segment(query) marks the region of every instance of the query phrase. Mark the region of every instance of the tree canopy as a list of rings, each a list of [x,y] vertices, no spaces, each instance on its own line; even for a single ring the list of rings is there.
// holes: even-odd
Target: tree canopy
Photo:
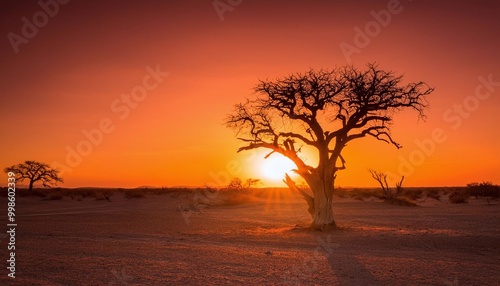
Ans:
[[[316,204],[317,195],[321,192],[330,200],[337,171],[345,169],[346,163],[341,153],[344,147],[351,141],[369,136],[401,148],[391,134],[390,126],[395,113],[404,109],[411,109],[417,112],[419,118],[425,119],[425,110],[428,105],[426,96],[434,90],[423,82],[403,83],[403,75],[397,75],[393,72],[380,69],[376,64],[369,64],[365,70],[360,70],[352,66],[348,66],[331,70],[310,70],[304,73],[297,73],[286,77],[273,80],[261,80],[255,88],[256,95],[235,106],[234,110],[225,120],[227,127],[235,129],[238,139],[245,143],[237,152],[260,148],[268,149],[270,152],[266,157],[273,153],[279,153],[293,161],[297,168],[293,171],[302,176],[312,190],[315,196],[305,197],[312,210],[318,212],[318,206],[311,208],[311,203]],[[319,161],[316,166],[309,165],[298,155],[305,144],[317,150]],[[288,176],[285,181],[291,187],[292,182]]]
[[[59,171],[52,168],[47,164],[35,161],[25,161],[25,162],[5,168],[4,171],[5,173],[13,172],[17,181],[24,181],[25,179],[29,180],[29,190],[31,191],[34,183],[39,181],[42,182],[43,186],[48,187],[52,185],[57,185],[58,182],[63,182],[63,179],[59,175]]]

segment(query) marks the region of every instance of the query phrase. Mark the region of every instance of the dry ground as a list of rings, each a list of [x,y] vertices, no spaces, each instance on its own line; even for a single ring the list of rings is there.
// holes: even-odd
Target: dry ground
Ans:
[[[335,217],[341,229],[329,233],[309,232],[295,225],[306,225],[309,221],[305,203],[293,195],[270,193],[269,198],[261,196],[243,204],[221,203],[207,207],[193,203],[191,195],[172,193],[161,195],[149,195],[145,198],[128,199],[119,194],[112,195],[111,201],[90,199],[76,200],[65,197],[61,200],[44,200],[34,197],[18,197],[17,267],[15,280],[7,278],[7,269],[3,267],[0,285],[500,285],[499,204],[487,205],[486,201],[471,199],[468,204],[452,204],[431,199],[422,202],[419,207],[389,205],[376,199],[362,201],[349,198],[337,198],[334,204]],[[7,259],[6,238],[4,234],[1,238],[3,261]],[[224,196],[216,194],[211,200],[216,201]],[[0,198],[0,204],[6,206],[6,198]]]

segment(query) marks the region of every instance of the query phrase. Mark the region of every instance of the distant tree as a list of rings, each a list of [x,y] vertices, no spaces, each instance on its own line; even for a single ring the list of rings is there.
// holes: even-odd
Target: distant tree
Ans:
[[[260,81],[255,90],[257,95],[236,106],[234,112],[226,117],[226,125],[236,131],[238,139],[246,143],[237,152],[260,148],[269,150],[269,154],[278,153],[290,159],[296,166],[295,172],[303,178],[310,187],[312,195],[301,191],[309,206],[313,228],[322,230],[336,227],[333,216],[332,205],[334,186],[337,172],[346,168],[346,162],[341,153],[348,143],[354,140],[369,136],[401,148],[390,134],[390,124],[395,113],[404,109],[414,109],[422,119],[426,105],[426,96],[434,90],[422,82],[404,84],[402,76],[396,76],[393,72],[381,70],[374,64],[369,64],[367,69],[362,71],[350,66],[333,70],[311,70],[303,74],[293,74],[282,79]],[[302,146],[309,146],[317,152],[319,163],[315,166],[308,165],[300,155]],[[286,174],[285,182],[290,188],[300,192],[292,179]]]
[[[228,189],[241,190],[244,188],[243,185],[243,181],[239,178],[236,177],[231,180],[227,187]]]
[[[488,204],[490,204],[490,202],[489,198],[494,199],[496,199],[500,197],[500,186],[494,184],[490,182],[486,182],[478,183],[476,182],[467,184],[466,187],[467,192],[471,195],[476,197],[477,200],[480,196],[482,197],[486,197]]]
[[[400,181],[401,182],[396,183],[396,187],[397,188],[393,189],[388,186],[387,177],[389,176],[385,173],[379,171],[371,170],[370,168],[369,172],[371,173],[372,178],[376,180],[378,182],[382,189],[385,199],[390,200],[396,200],[402,193],[403,189],[402,184],[404,180],[404,176],[403,175]]]
[[[227,187],[228,189],[239,190],[249,189],[259,184],[260,183],[260,179],[254,179],[250,178],[243,182],[241,178],[235,177],[230,182]]]
[[[17,181],[21,182],[25,180],[29,180],[29,191],[31,192],[33,188],[34,183],[40,181],[45,187],[49,187],[52,185],[57,185],[57,182],[63,182],[63,179],[59,175],[59,170],[53,169],[47,164],[35,161],[25,161],[25,162],[5,168],[4,171],[6,173],[13,172]]]
[[[261,184],[261,180],[260,179],[256,179],[248,178],[245,183],[245,188],[249,189],[258,185]]]

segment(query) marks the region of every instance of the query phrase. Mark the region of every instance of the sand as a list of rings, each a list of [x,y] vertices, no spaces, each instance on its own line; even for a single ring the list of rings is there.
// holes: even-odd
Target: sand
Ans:
[[[500,285],[499,204],[487,205],[486,201],[473,199],[467,204],[452,204],[429,199],[417,207],[395,206],[376,200],[361,201],[345,198],[335,198],[334,207],[336,222],[342,229],[327,233],[308,231],[296,226],[307,225],[310,220],[305,203],[295,196],[271,196],[236,205],[221,204],[207,207],[190,204],[190,198],[173,194],[149,195],[145,198],[127,199],[118,194],[112,196],[112,202],[87,198],[81,201],[68,199],[54,201],[31,197],[18,197],[16,255],[16,279],[7,278],[7,270],[3,267],[0,285]],[[7,236],[3,235],[1,239],[4,266],[7,258]],[[6,206],[6,198],[1,198],[1,204]]]

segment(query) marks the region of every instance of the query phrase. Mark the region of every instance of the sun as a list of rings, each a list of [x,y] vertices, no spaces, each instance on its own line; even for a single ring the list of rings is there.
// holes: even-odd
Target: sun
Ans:
[[[296,169],[295,164],[289,159],[281,155],[272,155],[266,159],[264,159],[262,164],[260,168],[261,175],[266,178],[278,181],[284,179],[285,173],[292,174],[292,169]]]

